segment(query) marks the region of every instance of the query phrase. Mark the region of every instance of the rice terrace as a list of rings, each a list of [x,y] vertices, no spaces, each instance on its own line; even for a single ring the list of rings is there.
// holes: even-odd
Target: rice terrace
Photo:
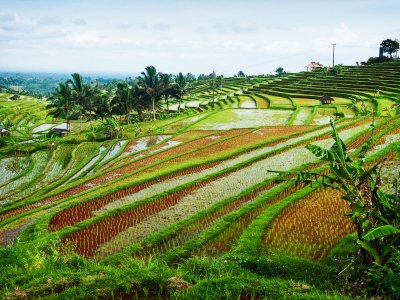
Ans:
[[[376,45],[380,55],[356,64],[333,63],[327,66],[312,61],[304,71],[290,72],[279,66],[273,74],[247,75],[241,71],[232,76],[218,74],[164,73],[149,64],[138,76],[124,78],[85,76],[75,71],[63,77],[0,71],[0,299],[400,299],[400,61],[397,57],[398,40],[386,39]]]

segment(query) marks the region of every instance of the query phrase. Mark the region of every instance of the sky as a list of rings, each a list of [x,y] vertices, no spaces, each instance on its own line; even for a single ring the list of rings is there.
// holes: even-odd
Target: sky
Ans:
[[[332,43],[335,43],[335,62],[350,65],[378,55],[380,42],[387,38],[400,38],[400,25],[398,14],[400,7],[400,0],[214,0],[146,0],[0,0],[0,71],[96,72],[111,73],[139,73],[147,66],[154,65],[158,71],[175,74],[179,72],[198,74],[215,72],[227,76],[243,71],[247,74],[271,74],[279,65],[289,72],[302,71],[310,61],[318,61],[324,65],[332,65]]]

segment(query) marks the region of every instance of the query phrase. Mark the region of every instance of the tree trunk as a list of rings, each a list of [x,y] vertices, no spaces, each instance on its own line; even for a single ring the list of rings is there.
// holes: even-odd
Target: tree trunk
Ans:
[[[358,248],[360,249],[362,257],[363,264],[364,266],[368,264],[367,258],[367,254],[365,249],[362,247]],[[356,224],[357,234],[359,240],[362,240],[363,233],[362,230],[362,223],[361,225],[358,221]]]
[[[169,111],[169,103],[168,98],[170,97],[166,96],[165,98],[167,109],[167,114]]]
[[[156,120],[155,111],[155,100],[153,96],[152,98],[152,108],[153,116],[153,120]]]
[[[139,119],[140,121],[144,121],[145,117],[144,118],[143,111],[141,110],[136,111],[138,112]]]
[[[214,111],[214,104],[215,106],[214,101],[215,101],[214,98],[214,88],[213,86],[212,100],[212,107]]]

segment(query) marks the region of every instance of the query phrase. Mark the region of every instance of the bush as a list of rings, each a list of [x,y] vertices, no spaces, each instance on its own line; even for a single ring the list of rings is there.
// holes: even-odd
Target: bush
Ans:
[[[377,64],[390,61],[393,61],[393,59],[385,56],[381,57],[370,57],[367,62],[368,65]]]

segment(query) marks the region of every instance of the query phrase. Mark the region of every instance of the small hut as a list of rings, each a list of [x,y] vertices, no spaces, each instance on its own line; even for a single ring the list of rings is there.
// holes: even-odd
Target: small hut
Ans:
[[[52,132],[57,135],[60,136],[62,136],[70,132],[70,130],[63,128],[52,128]]]
[[[8,99],[12,100],[16,100],[20,99],[20,96],[15,94]]]
[[[2,127],[0,127],[0,136],[4,136],[8,134],[8,130]]]
[[[328,104],[331,104],[332,101],[334,101],[334,99],[326,94],[322,97],[318,99],[322,102],[320,103],[324,105]]]
[[[307,71],[312,71],[320,69],[324,66],[318,62],[313,61],[309,63],[306,67]]]

